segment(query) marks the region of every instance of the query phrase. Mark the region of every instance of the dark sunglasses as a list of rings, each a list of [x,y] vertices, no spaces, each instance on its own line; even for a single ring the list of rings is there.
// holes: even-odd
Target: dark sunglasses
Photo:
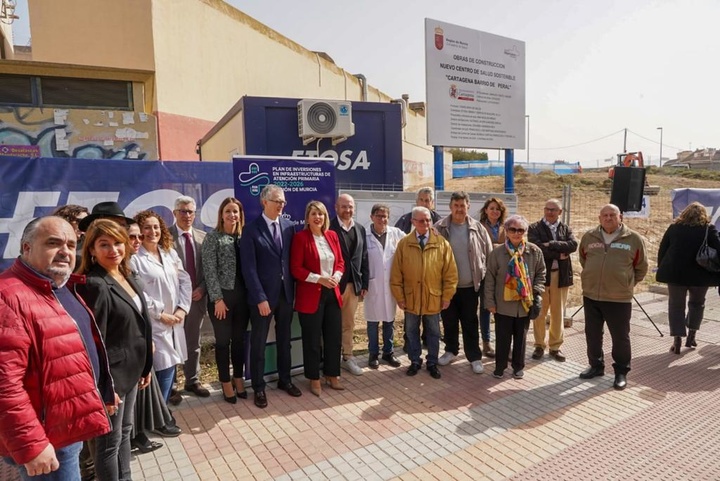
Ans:
[[[526,230],[522,228],[520,228],[510,227],[506,229],[507,231],[508,232],[512,234],[524,234]]]

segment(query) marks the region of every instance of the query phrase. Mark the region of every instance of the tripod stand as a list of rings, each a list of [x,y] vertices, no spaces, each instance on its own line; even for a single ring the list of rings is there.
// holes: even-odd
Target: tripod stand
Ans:
[[[633,299],[637,305],[645,315],[657,331],[659,333],[660,337],[664,337],[664,334],[663,334],[655,323],[639,302],[633,294]],[[571,320],[584,306],[584,304],[580,304],[582,305],[570,316]]]

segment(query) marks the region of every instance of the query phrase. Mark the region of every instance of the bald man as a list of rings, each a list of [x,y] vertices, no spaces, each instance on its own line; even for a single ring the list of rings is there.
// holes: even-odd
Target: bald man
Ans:
[[[353,197],[347,194],[342,194],[337,198],[335,208],[337,216],[330,222],[330,229],[338,234],[345,266],[345,271],[339,285],[342,296],[342,346],[343,356],[342,367],[354,375],[362,375],[363,371],[353,355],[353,335],[355,319],[355,315],[359,301],[367,292],[369,280],[369,266],[366,239],[366,231],[362,225],[355,223],[353,218],[355,205]]]

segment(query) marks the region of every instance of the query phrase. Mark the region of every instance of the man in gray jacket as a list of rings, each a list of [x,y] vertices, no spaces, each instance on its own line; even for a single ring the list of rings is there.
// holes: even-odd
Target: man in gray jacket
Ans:
[[[454,361],[459,352],[459,327],[462,326],[463,346],[466,357],[475,374],[483,373],[482,354],[479,343],[478,305],[482,291],[482,284],[486,270],[486,261],[493,247],[492,241],[486,229],[477,221],[468,215],[470,205],[468,193],[457,191],[451,195],[450,206],[451,214],[434,225],[439,234],[448,240],[452,248],[458,271],[458,287],[448,307],[441,312],[444,330],[445,352],[438,360],[438,364],[446,365]]]

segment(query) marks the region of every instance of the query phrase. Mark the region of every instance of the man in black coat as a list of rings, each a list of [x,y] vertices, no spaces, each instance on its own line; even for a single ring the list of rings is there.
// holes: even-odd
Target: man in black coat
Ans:
[[[548,310],[550,311],[550,325],[548,343],[550,356],[562,363],[566,359],[561,350],[564,334],[564,313],[568,289],[573,283],[573,278],[570,254],[577,250],[578,244],[569,226],[559,220],[562,210],[560,201],[556,199],[549,199],[545,205],[543,218],[529,227],[528,234],[528,240],[538,246],[542,250],[546,266],[546,287],[540,315],[532,321],[535,341],[535,348],[532,355],[532,359],[541,359],[544,353],[545,345],[546,318]]]
[[[330,229],[335,231],[338,235],[345,265],[345,271],[339,285],[342,296],[342,344],[343,356],[342,367],[355,375],[362,375],[364,371],[358,366],[353,354],[353,334],[355,319],[355,315],[359,300],[367,293],[369,281],[369,268],[365,228],[353,220],[354,210],[354,199],[349,194],[341,194],[337,199],[335,207],[337,217],[330,222]]]

